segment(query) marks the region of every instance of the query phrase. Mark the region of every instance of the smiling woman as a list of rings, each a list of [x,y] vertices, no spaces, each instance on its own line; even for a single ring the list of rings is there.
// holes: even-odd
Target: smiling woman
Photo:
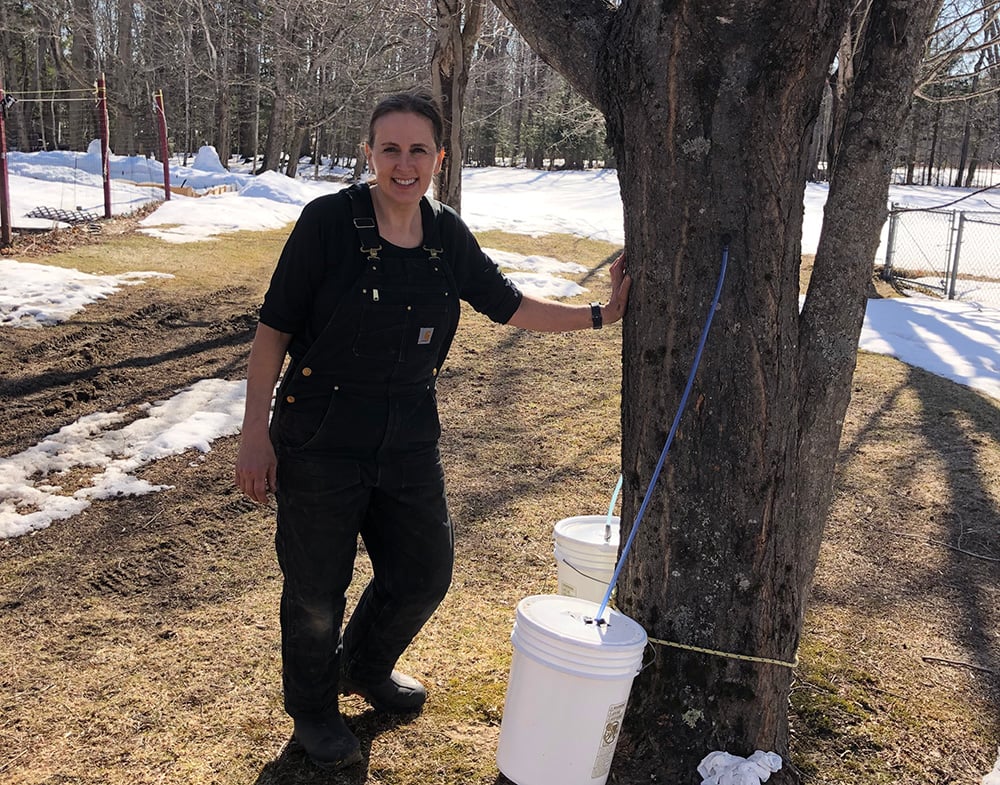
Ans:
[[[523,294],[484,253],[456,211],[424,196],[443,160],[441,115],[429,93],[418,91],[390,96],[373,110],[365,150],[375,180],[308,203],[285,246],[266,295],[249,360],[246,411],[236,472],[237,484],[250,499],[263,504],[274,491],[277,504],[277,552],[284,579],[281,608],[284,703],[294,722],[294,738],[316,765],[335,770],[361,761],[361,745],[340,717],[338,693],[359,694],[381,713],[419,712],[427,696],[423,685],[393,667],[444,597],[451,582],[454,546],[438,444],[440,434],[435,383],[457,328],[463,299],[496,323],[546,331],[582,330],[619,320],[624,312],[630,283],[621,256],[610,267],[612,291],[608,305],[566,304]],[[375,571],[341,636],[341,630],[360,535]],[[291,357],[270,418],[272,396],[286,353]]]
[[[431,185],[432,179],[440,171],[445,152],[441,144],[441,118],[420,111],[424,103],[398,98],[380,105],[379,112],[373,115],[365,151],[375,181],[371,193],[381,236],[394,244],[406,248],[417,246],[422,236],[418,204]]]

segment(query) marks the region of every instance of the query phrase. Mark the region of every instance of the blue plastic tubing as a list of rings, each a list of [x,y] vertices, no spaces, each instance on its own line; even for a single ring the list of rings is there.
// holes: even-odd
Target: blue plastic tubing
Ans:
[[[620,475],[611,498],[607,514],[605,530],[605,541],[610,540],[611,534],[611,523],[616,502],[622,488],[623,482],[623,475]]]
[[[614,572],[595,619],[603,620],[604,614],[626,558],[630,550],[651,498],[653,490],[661,472],[691,391],[704,349],[711,324],[719,302],[728,264],[729,250],[728,239],[723,244],[721,268],[714,295],[708,315],[701,334],[694,360],[683,394],[668,435],[627,540],[620,555]],[[621,476],[612,499],[612,509],[622,485]],[[609,522],[611,513],[609,509]]]

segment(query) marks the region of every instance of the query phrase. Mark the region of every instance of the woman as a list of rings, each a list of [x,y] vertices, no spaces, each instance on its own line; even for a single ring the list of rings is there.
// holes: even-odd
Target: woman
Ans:
[[[337,694],[359,694],[380,712],[419,711],[427,695],[420,682],[393,669],[397,660],[443,598],[451,581],[453,543],[437,441],[440,434],[434,385],[458,323],[460,297],[496,322],[531,330],[564,331],[599,327],[622,318],[630,284],[621,256],[611,265],[612,295],[608,305],[575,306],[524,295],[489,261],[455,211],[423,197],[444,159],[442,118],[429,93],[417,91],[388,96],[372,112],[365,152],[374,180],[307,204],[283,250],[264,301],[249,360],[246,407],[236,474],[239,487],[251,499],[264,504],[273,490],[277,503],[276,551],[284,579],[281,607],[284,706],[294,721],[294,738],[316,765],[335,770],[361,761],[360,744],[342,721]],[[341,628],[360,533],[375,572],[341,636]],[[287,353],[290,358],[269,424],[272,394]]]

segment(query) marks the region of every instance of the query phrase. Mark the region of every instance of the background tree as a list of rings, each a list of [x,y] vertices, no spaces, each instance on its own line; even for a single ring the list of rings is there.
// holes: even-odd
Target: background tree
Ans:
[[[905,169],[901,179],[908,184],[983,186],[991,182],[990,174],[977,178],[982,161],[994,163],[1000,154],[1000,139],[995,122],[1000,116],[1000,5],[996,0],[950,0],[942,8],[922,66],[916,90],[917,100],[907,124],[903,162]]]
[[[444,147],[446,155],[440,172],[435,179],[435,196],[460,212],[461,206],[461,171],[464,158],[463,131],[463,111],[473,51],[480,34],[485,0],[435,0],[436,16],[436,37],[431,63],[432,89],[441,106],[444,123]]]
[[[798,293],[806,151],[830,69],[849,20],[852,3],[750,2],[736,10],[728,3],[651,4],[626,0],[616,8],[598,0],[495,0],[532,46],[605,114],[618,164],[633,292],[623,331],[623,520],[632,520],[656,463],[690,368],[726,246],[731,257],[730,271],[688,411],[618,587],[618,604],[656,639],[790,663],[794,660],[832,488],[832,478],[875,248],[882,221],[895,142],[913,83],[936,6],[934,0],[872,2],[838,153],[816,268],[801,317]],[[655,662],[636,679],[624,745],[632,779],[692,782],[698,761],[713,748],[746,755],[759,747],[788,755],[787,705],[791,668],[660,646]],[[795,779],[788,766],[778,781]]]
[[[465,135],[466,150],[464,156],[464,164],[477,166],[497,166],[505,134],[504,114],[510,97],[508,80],[511,38],[515,34],[513,29],[493,5],[484,5],[484,18],[478,46],[478,57],[475,68],[470,70],[470,83],[467,89]]]
[[[92,8],[88,0],[72,0],[71,11],[68,27],[70,34],[69,56],[64,78],[61,84],[57,83],[56,89],[80,91],[93,86],[96,58],[96,48],[94,40],[95,27]],[[90,140],[97,136],[93,115],[84,101],[72,101],[67,109],[69,126],[66,141],[67,145],[76,149],[85,149]]]

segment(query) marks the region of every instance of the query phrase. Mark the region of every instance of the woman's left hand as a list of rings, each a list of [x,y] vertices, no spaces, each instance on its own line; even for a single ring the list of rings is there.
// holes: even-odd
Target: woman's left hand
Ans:
[[[625,255],[623,251],[610,266],[610,271],[612,288],[610,300],[602,308],[603,324],[611,324],[617,322],[623,317],[628,301],[630,287],[632,282],[631,276],[625,272]]]

